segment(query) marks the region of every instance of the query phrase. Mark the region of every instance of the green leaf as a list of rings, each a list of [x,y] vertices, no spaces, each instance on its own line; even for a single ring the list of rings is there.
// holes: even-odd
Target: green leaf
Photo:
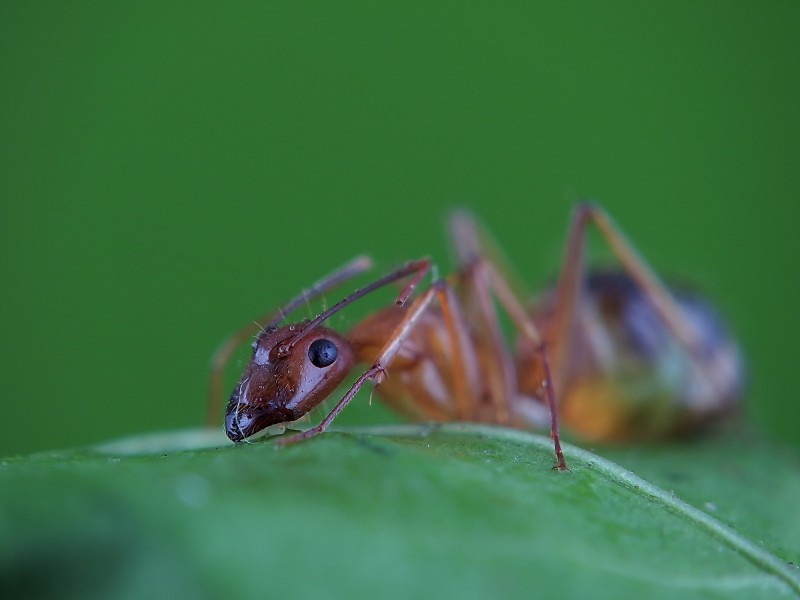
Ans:
[[[393,597],[732,598],[777,598],[800,596],[800,572],[786,561],[797,562],[800,525],[796,503],[800,490],[796,456],[757,440],[723,437],[687,445],[603,450],[653,482],[648,481],[601,457],[569,445],[564,448],[572,472],[555,472],[549,439],[528,433],[482,426],[456,424],[443,426],[395,426],[330,433],[296,446],[277,451],[268,440],[232,447],[217,433],[194,431],[124,440],[92,450],[46,453],[3,461],[0,470],[0,596],[4,598],[49,596],[85,598],[322,597]]]

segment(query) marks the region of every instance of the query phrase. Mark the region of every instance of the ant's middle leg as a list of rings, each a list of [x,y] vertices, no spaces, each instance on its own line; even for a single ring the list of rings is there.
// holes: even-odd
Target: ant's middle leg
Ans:
[[[519,400],[516,384],[515,367],[502,342],[499,325],[491,298],[491,292],[497,298],[521,335],[532,343],[535,354],[544,372],[543,387],[550,415],[550,434],[553,441],[557,461],[556,468],[563,470],[567,469],[561,448],[558,430],[557,398],[552,375],[550,371],[550,356],[542,336],[518,299],[519,294],[523,287],[489,236],[479,228],[469,214],[457,211],[450,217],[450,229],[452,244],[458,259],[462,264],[461,276],[465,287],[465,292],[474,296],[477,309],[477,316],[483,323],[493,358],[490,362],[500,379],[499,392],[506,419],[510,419],[512,414],[518,412],[516,405]]]
[[[557,399],[554,379],[550,364],[551,363],[547,344],[533,321],[527,314],[503,276],[489,262],[481,261],[475,264],[476,269],[485,271],[487,284],[507,313],[518,332],[531,343],[544,375],[542,384],[550,416],[550,435],[553,442],[557,463],[554,468],[562,471],[568,470],[560,444],[558,420]],[[517,401],[516,390],[512,401]]]

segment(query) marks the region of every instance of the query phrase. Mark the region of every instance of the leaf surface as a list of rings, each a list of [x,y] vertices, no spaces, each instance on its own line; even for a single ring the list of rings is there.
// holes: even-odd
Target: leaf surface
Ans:
[[[4,597],[306,597],[420,597],[707,598],[791,598],[800,596],[800,576],[796,568],[800,522],[795,500],[800,494],[796,456],[751,439],[746,446],[732,438],[658,448],[601,450],[650,481],[592,453],[568,445],[565,450],[572,472],[554,472],[549,439],[532,434],[496,428],[455,424],[435,428],[411,425],[335,432],[279,451],[268,440],[232,447],[216,433],[193,431],[123,440],[96,449],[37,454],[3,461],[0,470],[0,595]]]

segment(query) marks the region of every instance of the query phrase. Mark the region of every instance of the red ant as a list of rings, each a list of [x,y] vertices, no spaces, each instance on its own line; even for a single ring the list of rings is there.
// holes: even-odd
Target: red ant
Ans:
[[[215,354],[211,375],[209,421],[214,422],[224,368],[235,348],[259,330],[250,359],[228,402],[225,421],[227,436],[236,443],[269,426],[299,420],[331,394],[357,362],[370,364],[321,423],[305,431],[276,440],[281,445],[299,442],[324,431],[367,381],[372,381],[379,396],[392,408],[415,420],[483,422],[520,428],[537,428],[549,423],[558,469],[567,469],[558,438],[558,413],[571,429],[587,440],[605,441],[662,438],[689,432],[731,411],[740,392],[742,367],[739,350],[711,308],[696,295],[667,288],[650,269],[606,213],[596,205],[581,204],[574,208],[557,285],[543,293],[528,311],[523,306],[494,244],[465,212],[450,217],[450,231],[459,269],[449,279],[437,279],[411,302],[406,302],[431,268],[427,258],[410,262],[344,298],[314,319],[278,327],[282,319],[299,306],[370,268],[370,260],[361,256],[326,277],[282,307],[264,326],[247,326],[229,338]],[[368,316],[343,335],[322,325],[344,307],[379,288],[403,280],[408,280],[393,305]],[[586,225],[592,222],[623,266],[619,271],[584,271],[584,245]],[[514,357],[505,347],[493,297],[506,312],[519,335]]]

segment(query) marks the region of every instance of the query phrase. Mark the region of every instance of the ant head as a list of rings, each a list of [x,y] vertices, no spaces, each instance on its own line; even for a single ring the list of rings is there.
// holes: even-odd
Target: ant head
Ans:
[[[348,341],[334,331],[320,326],[304,329],[303,325],[289,325],[279,328],[268,329],[260,334],[253,345],[253,354],[230,398],[226,412],[226,432],[231,441],[238,442],[269,426],[297,420],[314,408],[336,388],[354,364],[354,353]]]

